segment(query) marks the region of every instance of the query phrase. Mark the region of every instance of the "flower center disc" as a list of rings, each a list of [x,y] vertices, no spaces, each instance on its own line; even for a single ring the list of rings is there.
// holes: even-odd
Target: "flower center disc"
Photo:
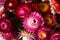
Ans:
[[[46,38],[46,34],[45,33],[41,33],[40,36],[41,40],[42,39]]]
[[[37,28],[38,24],[36,19],[34,18],[29,18],[28,21],[28,25],[33,28]]]
[[[41,4],[40,5],[40,10],[44,12],[47,11],[48,7],[49,9],[48,4],[43,3]]]
[[[7,24],[3,22],[1,24],[1,28],[3,29],[7,29]]]
[[[45,17],[45,20],[47,25],[51,25],[52,23],[52,19],[48,17]]]

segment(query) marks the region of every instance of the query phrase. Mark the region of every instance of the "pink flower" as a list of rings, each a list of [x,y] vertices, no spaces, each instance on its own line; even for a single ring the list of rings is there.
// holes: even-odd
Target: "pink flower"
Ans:
[[[28,18],[27,16],[24,20],[23,25],[24,29],[26,29],[26,31],[30,32],[34,32],[39,26],[43,26],[44,25],[44,21],[42,16],[38,14],[40,13],[37,12],[31,12],[31,13]]]
[[[0,8],[3,4],[4,5],[5,0],[0,0]]]

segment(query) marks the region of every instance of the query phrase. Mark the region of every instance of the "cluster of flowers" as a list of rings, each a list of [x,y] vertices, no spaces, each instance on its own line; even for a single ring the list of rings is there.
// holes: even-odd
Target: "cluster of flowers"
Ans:
[[[2,0],[0,2],[1,2],[0,5],[0,40],[60,40],[60,34],[59,30],[56,32],[57,26],[58,23],[56,17],[57,19],[56,14],[51,13],[51,6],[49,2],[47,1],[41,1],[37,3],[32,1],[33,0],[4,0],[6,1]],[[22,24],[22,26],[21,26],[23,29],[23,30],[20,28],[19,29],[17,25],[15,25],[15,22],[17,22],[19,19],[19,22],[18,24],[19,24],[19,26]],[[53,5],[55,5],[59,3],[55,3],[54,4],[55,0],[53,0],[52,4],[53,2]],[[12,22],[14,21],[11,20],[15,20],[15,19],[12,19],[14,15],[14,18],[16,18],[17,21]],[[19,31],[15,31],[14,29],[15,27],[13,26],[17,26],[16,30],[20,30]],[[52,7],[56,10],[56,7],[54,6]],[[58,11],[55,12],[58,14],[60,14]],[[19,23],[20,23],[21,20],[22,23],[20,24]],[[18,35],[15,34],[18,33]],[[58,10],[60,9],[57,9],[57,11]],[[59,26],[57,27],[59,28]]]

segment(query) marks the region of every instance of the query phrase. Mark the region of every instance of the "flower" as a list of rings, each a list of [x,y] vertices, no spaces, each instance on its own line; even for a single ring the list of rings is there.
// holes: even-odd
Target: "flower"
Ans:
[[[54,15],[51,13],[47,13],[47,15],[46,13],[44,17],[45,23],[46,25],[51,26],[55,26],[56,24],[56,19],[55,15]]]
[[[0,8],[3,4],[4,5],[5,0],[0,0]]]
[[[25,30],[29,32],[33,32],[40,26],[41,28],[44,24],[44,21],[42,16],[38,14],[40,13],[37,12],[31,12],[31,13],[28,18],[27,16],[24,20],[23,25],[24,29],[27,29]]]
[[[7,2],[6,0],[4,7],[5,5],[6,10],[15,9],[18,5],[18,1],[16,0],[8,0]]]
[[[45,27],[40,28],[37,30],[36,31],[36,36],[37,40],[48,40],[49,38],[49,34],[51,30],[51,29],[44,26]]]
[[[1,20],[0,18],[0,31],[5,32],[10,32],[11,31],[11,27],[12,25],[10,20],[6,18],[2,18]]]
[[[60,33],[56,33],[52,35],[50,39],[51,40],[60,40]]]
[[[43,2],[38,4],[39,11],[44,12],[46,12],[50,10],[50,6],[48,2]]]
[[[24,18],[29,15],[31,10],[29,6],[27,4],[23,4],[23,5],[18,6],[16,10],[16,13],[15,13],[17,17],[17,18],[22,19],[20,18]]]
[[[52,6],[58,15],[59,13],[60,15],[60,0],[52,0]]]

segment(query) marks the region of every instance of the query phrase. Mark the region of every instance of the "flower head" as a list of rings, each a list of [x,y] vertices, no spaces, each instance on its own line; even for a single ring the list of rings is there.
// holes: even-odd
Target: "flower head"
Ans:
[[[44,17],[45,23],[46,25],[51,26],[55,26],[56,24],[56,19],[55,15],[51,14],[52,13],[47,13],[47,15],[46,13]]]
[[[50,10],[50,6],[49,3],[45,2],[40,3],[38,5],[39,11],[44,12],[46,12]]]
[[[60,33],[56,33],[52,35],[50,39],[51,40],[60,40]]]
[[[22,4],[24,5],[19,5],[21,6],[17,7],[16,11],[16,15],[19,19],[24,18],[29,15],[31,10],[29,6],[26,4]]]
[[[49,38],[49,34],[47,33],[50,33],[51,29],[50,28],[42,27],[43,28],[39,28],[36,32],[36,38],[39,40],[47,40]]]
[[[0,21],[0,31],[7,32],[11,31],[11,25],[12,25],[10,20],[6,18],[2,18]]]
[[[30,17],[27,17],[24,19],[23,26],[28,32],[34,32],[40,25],[40,27],[44,25],[44,21],[42,16],[40,15],[38,14],[40,13],[34,12],[30,12],[32,13],[28,16]]]
[[[52,6],[58,15],[59,13],[60,15],[60,0],[52,0]]]

